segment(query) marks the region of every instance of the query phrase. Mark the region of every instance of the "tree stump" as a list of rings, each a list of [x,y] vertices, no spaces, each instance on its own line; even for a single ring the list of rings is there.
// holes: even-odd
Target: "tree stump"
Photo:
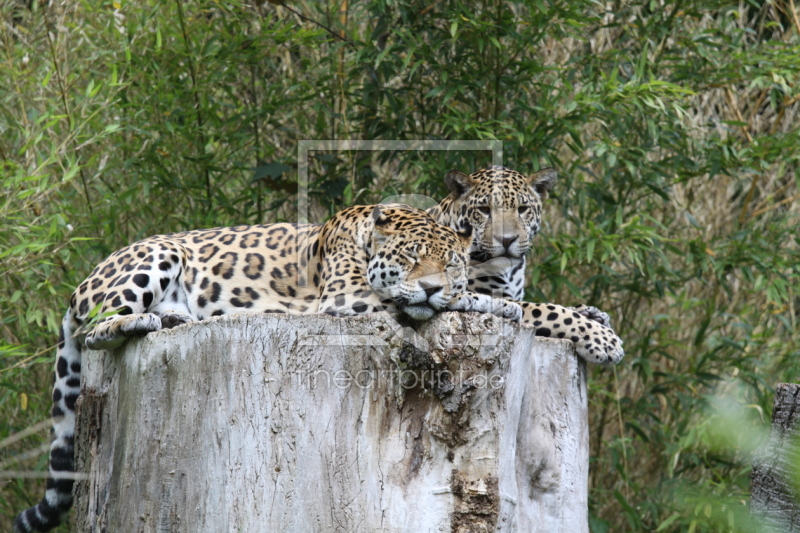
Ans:
[[[244,315],[222,317],[158,332],[130,342],[114,352],[85,352],[83,362],[83,393],[78,405],[76,442],[77,468],[90,476],[76,485],[76,528],[88,532],[371,532],[588,532],[588,435],[586,370],[568,341],[534,338],[532,330],[486,314],[444,313],[427,322],[404,328],[386,313],[347,318],[322,316]]]
[[[770,436],[766,445],[756,456],[752,473],[751,498],[751,512],[758,522],[764,526],[765,531],[774,531],[784,533],[800,533],[800,501],[798,492],[800,480],[800,384],[788,384],[784,383],[777,386],[774,400],[772,426]]]

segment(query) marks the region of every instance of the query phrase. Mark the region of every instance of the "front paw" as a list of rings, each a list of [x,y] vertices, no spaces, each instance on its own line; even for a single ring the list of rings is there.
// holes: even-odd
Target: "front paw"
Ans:
[[[498,300],[500,303],[499,313],[493,313],[500,317],[508,319],[514,322],[520,322],[523,316],[523,312],[522,308],[518,303],[506,300]]]
[[[486,295],[474,293],[466,293],[455,297],[448,304],[447,309],[453,311],[488,313],[503,318],[518,322],[522,319],[523,312],[521,306],[515,302]]]
[[[476,300],[470,294],[460,294],[460,295],[453,297],[446,306],[446,310],[450,311],[471,312],[478,311],[476,308]]]
[[[611,328],[610,316],[608,314],[593,306],[583,305],[579,305],[579,306],[567,308],[583,316],[588,319],[598,323],[608,328]]]
[[[587,331],[586,334],[578,338],[573,338],[578,355],[589,362],[604,365],[614,365],[620,362],[624,355],[624,351],[622,347],[623,342],[612,330],[605,328],[599,329],[596,327]]]

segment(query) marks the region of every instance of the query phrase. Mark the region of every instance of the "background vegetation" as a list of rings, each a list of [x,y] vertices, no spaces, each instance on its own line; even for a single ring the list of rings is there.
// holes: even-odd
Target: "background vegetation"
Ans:
[[[500,139],[506,166],[528,172],[549,164],[559,170],[560,182],[546,210],[547,223],[533,255],[528,297],[570,305],[587,302],[611,312],[628,356],[617,369],[591,368],[591,531],[753,531],[746,518],[752,446],[770,418],[773,385],[781,381],[800,381],[798,338],[798,126],[800,21],[793,0],[707,1],[467,0],[276,0],[247,2],[214,0],[21,0],[0,3],[0,331],[0,440],[44,420],[49,412],[52,356],[57,326],[73,288],[111,251],[142,236],[191,228],[294,219],[298,139]],[[319,219],[349,204],[374,202],[404,191],[443,197],[442,175],[452,167],[469,172],[491,161],[489,153],[338,153],[318,153],[312,162],[312,209]],[[46,428],[25,439],[0,445],[0,467],[5,470],[44,470]],[[43,480],[0,478],[0,530],[9,530],[12,514],[42,497]]]

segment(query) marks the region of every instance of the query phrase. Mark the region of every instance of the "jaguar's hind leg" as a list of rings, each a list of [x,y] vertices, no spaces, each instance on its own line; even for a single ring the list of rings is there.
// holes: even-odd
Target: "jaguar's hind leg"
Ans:
[[[170,329],[177,326],[193,322],[196,320],[193,316],[185,312],[174,310],[170,310],[157,313],[160,318],[162,329]]]
[[[140,337],[152,332],[162,329],[162,320],[158,315],[151,313],[142,313],[111,317],[98,324],[86,337],[85,342],[87,347],[94,350],[113,349],[119,346],[129,338],[134,337]]]

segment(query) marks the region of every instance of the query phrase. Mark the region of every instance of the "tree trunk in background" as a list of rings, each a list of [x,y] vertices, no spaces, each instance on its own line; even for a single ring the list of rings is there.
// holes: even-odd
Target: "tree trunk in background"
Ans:
[[[588,532],[588,438],[586,370],[567,341],[534,338],[531,330],[488,315],[445,313],[413,329],[400,327],[387,313],[342,319],[325,316],[248,315],[224,317],[159,332],[130,342],[114,353],[88,352],[84,355],[84,388],[78,411],[77,468],[91,475],[76,488],[76,523],[81,532],[343,532]]]
[[[756,458],[752,474],[751,501],[751,513],[769,530],[784,533],[800,532],[800,500],[798,500],[798,484],[800,484],[800,385],[783,383],[777,386],[775,395],[771,433],[767,444]]]

